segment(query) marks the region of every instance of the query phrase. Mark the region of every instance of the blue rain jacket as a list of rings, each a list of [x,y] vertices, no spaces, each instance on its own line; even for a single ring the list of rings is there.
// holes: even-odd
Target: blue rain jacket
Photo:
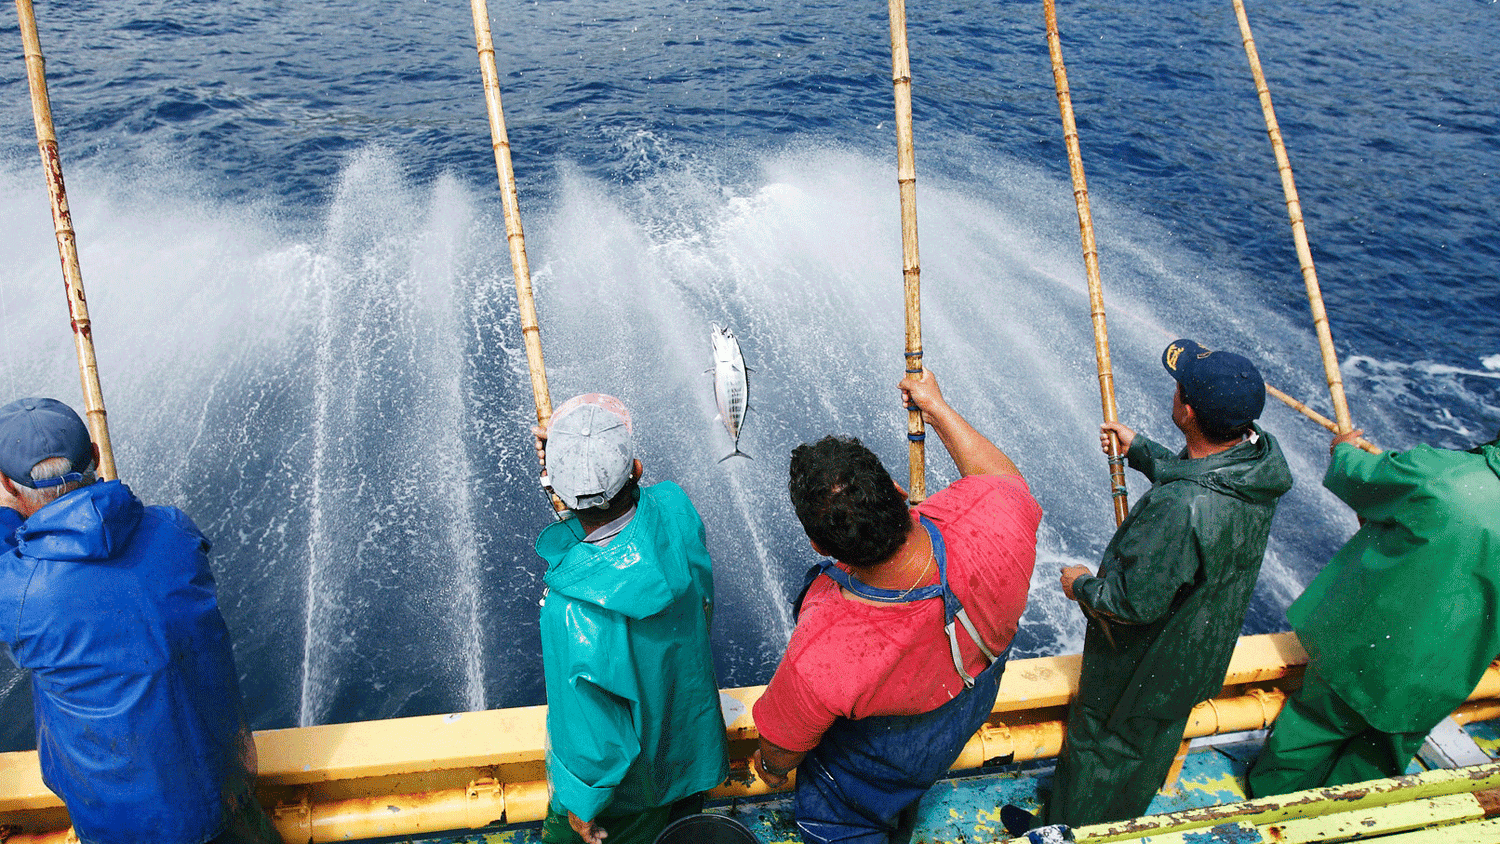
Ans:
[[[0,640],[18,665],[32,672],[38,750],[44,782],[65,801],[76,831],[84,841],[102,844],[200,844],[222,832],[227,802],[250,787],[254,774],[254,746],[244,718],[229,637],[216,603],[215,584],[206,556],[210,545],[185,514],[171,507],[146,507],[119,481],[98,483],[66,494],[29,517],[0,546]]]
[[[548,772],[553,789],[552,807],[590,821],[601,814],[619,815],[663,806],[718,785],[728,773],[725,728],[720,708],[709,635],[713,582],[702,522],[688,497],[674,482],[664,482],[642,489],[634,518],[606,547],[582,543],[583,531],[575,518],[544,528],[536,543],[537,553],[549,564],[544,580],[549,590],[541,608],[540,627],[547,698]]]

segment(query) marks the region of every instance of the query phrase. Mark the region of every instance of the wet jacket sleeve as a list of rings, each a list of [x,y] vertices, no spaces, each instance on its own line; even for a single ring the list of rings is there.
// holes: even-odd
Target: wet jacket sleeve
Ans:
[[[1346,443],[1335,447],[1323,484],[1365,519],[1376,521],[1387,520],[1409,509],[1408,495],[1419,490],[1426,481],[1426,473],[1414,458],[1403,452],[1390,452],[1380,455],[1371,454]]]
[[[1141,473],[1150,481],[1154,483],[1156,479],[1156,466],[1162,461],[1176,459],[1175,455],[1165,447],[1138,432],[1125,456],[1130,467]]]
[[[634,723],[641,699],[630,672],[617,669],[629,652],[624,619],[574,602],[568,609],[568,632],[574,644],[567,652],[569,694],[550,695],[551,719],[567,728],[550,733],[549,770],[558,803],[584,820],[594,820],[610,801],[615,790],[642,751]]]
[[[1101,563],[1099,576],[1080,577],[1074,584],[1074,594],[1085,607],[1127,624],[1150,624],[1163,618],[1171,608],[1180,590],[1194,582],[1201,567],[1200,549],[1191,523],[1192,511],[1190,502],[1157,490],[1134,515],[1130,525],[1113,545],[1112,553]]]

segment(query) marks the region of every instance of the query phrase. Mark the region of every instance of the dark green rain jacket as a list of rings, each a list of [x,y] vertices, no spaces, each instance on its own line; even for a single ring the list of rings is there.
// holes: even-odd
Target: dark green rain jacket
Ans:
[[[673,482],[642,488],[635,516],[620,534],[602,548],[582,542],[583,531],[575,518],[544,528],[535,550],[548,564],[540,623],[547,702],[548,768],[553,807],[590,821],[603,813],[618,815],[660,807],[718,785],[727,775],[726,740],[709,640],[713,579],[701,519],[685,493]]]
[[[1426,731],[1451,712],[1472,692],[1484,670],[1500,651],[1500,444],[1490,443],[1473,453],[1442,450],[1423,445],[1407,451],[1372,455],[1344,443],[1335,449],[1323,484],[1367,521],[1288,609],[1288,617],[1321,677],[1375,728],[1389,733]]]
[[[1256,426],[1254,439],[1205,458],[1189,459],[1137,434],[1127,454],[1128,464],[1153,482],[1151,489],[1138,500],[1105,549],[1097,577],[1079,577],[1073,593],[1092,615],[1102,616],[1114,639],[1111,643],[1097,618],[1090,618],[1085,641],[1079,702],[1109,717],[1113,727],[1123,718],[1145,716],[1169,721],[1186,715],[1196,703],[1219,693],[1259,571],[1277,501],[1293,485],[1290,472],[1276,439]]]

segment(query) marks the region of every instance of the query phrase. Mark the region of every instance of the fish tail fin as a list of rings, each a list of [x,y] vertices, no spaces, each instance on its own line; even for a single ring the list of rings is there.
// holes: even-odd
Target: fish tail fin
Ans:
[[[720,464],[721,463],[733,457],[742,457],[748,460],[754,460],[751,456],[740,450],[736,446],[733,452],[719,459]]]

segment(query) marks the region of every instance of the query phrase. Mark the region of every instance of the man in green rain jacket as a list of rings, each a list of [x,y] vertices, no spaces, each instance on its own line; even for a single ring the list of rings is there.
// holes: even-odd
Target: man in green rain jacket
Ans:
[[[1234,353],[1208,350],[1190,340],[1177,340],[1166,348],[1162,363],[1177,381],[1172,417],[1187,442],[1179,455],[1119,424],[1105,423],[1100,440],[1108,454],[1108,434],[1116,434],[1131,466],[1152,481],[1105,549],[1097,577],[1082,566],[1065,567],[1061,579],[1064,594],[1079,603],[1088,617],[1079,692],[1070,712],[1065,744],[1046,811],[1046,822],[1075,826],[1139,816],[1145,812],[1169,771],[1194,704],[1218,694],[1257,578],[1277,501],[1293,484],[1277,441],[1253,423],[1264,407],[1264,382],[1252,362]]]
[[[1353,509],[1363,524],[1288,610],[1288,617],[1310,657],[1302,688],[1290,697],[1247,781],[1257,797],[1402,774],[1430,730],[1469,696],[1500,646],[1500,438],[1465,453],[1420,446],[1404,452],[1366,453],[1349,444],[1361,431],[1335,437],[1324,485]]]
[[[542,841],[623,844],[650,844],[673,819],[701,811],[704,792],[723,781],[728,772],[725,733],[709,640],[713,584],[702,522],[687,495],[672,481],[640,488],[641,463],[634,459],[628,410],[614,397],[587,393],[560,406],[545,432],[537,432],[551,489],[577,517],[549,525],[538,537],[535,550],[548,563],[540,622],[547,703],[548,772],[552,793]]]

